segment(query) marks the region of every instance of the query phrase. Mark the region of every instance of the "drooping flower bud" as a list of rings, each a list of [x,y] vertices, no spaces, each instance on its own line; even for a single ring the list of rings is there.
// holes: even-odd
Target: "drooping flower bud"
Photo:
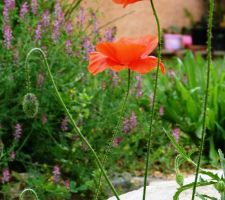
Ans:
[[[38,100],[36,96],[34,96],[36,95],[32,93],[28,93],[24,96],[23,103],[23,110],[27,116],[29,118],[33,118],[37,115],[39,106]]]
[[[180,173],[176,173],[176,181],[178,185],[183,186],[184,180],[184,178],[182,174]]]
[[[221,180],[222,181],[219,181],[214,185],[218,192],[221,193],[225,192],[225,182]]]

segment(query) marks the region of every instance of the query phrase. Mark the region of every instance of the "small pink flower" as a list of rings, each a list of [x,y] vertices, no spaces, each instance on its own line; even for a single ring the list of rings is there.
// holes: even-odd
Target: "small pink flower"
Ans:
[[[162,117],[164,114],[164,109],[163,105],[161,105],[159,111],[159,115]]]
[[[66,187],[69,191],[70,187],[70,180],[68,179],[64,181],[65,188]]]
[[[2,177],[2,183],[4,184],[9,182],[10,180],[10,173],[9,168],[5,168],[4,170],[3,168]]]
[[[28,8],[29,9],[28,3],[26,2],[25,2],[21,5],[20,12],[20,18],[23,19],[24,19],[25,15],[29,12]]]
[[[73,51],[72,46],[72,41],[68,39],[67,41],[66,39],[65,45],[67,54],[70,55],[72,55]]]
[[[32,13],[36,15],[37,13],[38,8],[38,4],[37,0],[31,0],[31,7]]]
[[[12,30],[10,26],[6,24],[3,26],[3,32],[4,44],[7,49],[13,48],[12,47],[12,41],[13,37],[12,34]]]
[[[52,171],[53,175],[53,179],[54,183],[59,183],[61,172],[60,171],[60,167],[57,165],[55,165],[53,169],[53,173]]]
[[[122,138],[120,137],[116,137],[113,142],[113,147],[115,147],[120,146],[118,145],[122,142]]]
[[[13,134],[15,140],[19,140],[21,138],[22,134],[22,127],[18,122],[15,127],[15,130]]]
[[[178,128],[174,128],[172,132],[174,137],[175,138],[177,142],[179,142],[180,136],[180,129]]]

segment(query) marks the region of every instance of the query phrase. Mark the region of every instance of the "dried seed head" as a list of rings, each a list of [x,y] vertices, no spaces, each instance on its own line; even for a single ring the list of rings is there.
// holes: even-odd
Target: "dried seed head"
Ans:
[[[23,110],[27,116],[29,118],[33,118],[37,115],[39,106],[38,100],[36,96],[34,96],[36,95],[32,93],[28,93],[24,96],[23,103]]]

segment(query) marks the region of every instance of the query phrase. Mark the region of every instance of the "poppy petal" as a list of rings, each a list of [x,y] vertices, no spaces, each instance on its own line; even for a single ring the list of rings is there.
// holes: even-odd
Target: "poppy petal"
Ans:
[[[147,73],[157,67],[158,59],[159,58],[151,56],[143,59],[141,59],[136,61],[132,63],[130,63],[132,64],[128,67],[132,70],[137,72],[141,74],[143,74]],[[164,65],[161,61],[160,66],[160,68],[163,74],[165,73],[165,70]]]
[[[91,53],[90,53],[89,57],[89,61],[88,70],[91,74],[95,75],[103,71],[107,68],[108,68],[107,58],[108,57],[98,52],[93,52]]]
[[[109,68],[114,71],[117,72],[127,68],[127,66],[117,65],[109,65]]]
[[[141,55],[144,56],[142,57],[147,56],[157,47],[158,43],[158,38],[156,36],[148,35],[147,36],[143,36],[139,38],[122,38],[118,41],[124,43],[133,43],[142,45],[146,46],[146,49],[145,52]]]
[[[142,0],[112,0],[116,3],[119,4],[123,4],[125,8],[128,4],[134,3]]]
[[[100,52],[112,60],[114,60],[116,63],[115,54],[116,56],[116,51],[114,47],[114,44],[109,42],[104,42],[97,44],[96,49],[97,52]]]
[[[142,56],[146,49],[146,46],[141,44],[136,44],[129,42],[120,41],[112,43],[106,42],[98,44],[96,48],[97,51],[100,52],[106,56],[111,60],[120,65],[125,65],[129,64],[129,63],[139,59]]]

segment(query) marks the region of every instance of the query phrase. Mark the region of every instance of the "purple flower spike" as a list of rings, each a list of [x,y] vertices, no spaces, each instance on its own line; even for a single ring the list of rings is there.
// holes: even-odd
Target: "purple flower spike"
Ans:
[[[61,23],[64,21],[64,14],[62,10],[61,5],[59,0],[56,0],[55,7],[55,15],[57,20]]]
[[[5,168],[4,170],[3,168],[2,177],[2,183],[4,184],[9,182],[10,180],[10,173],[9,168]]]
[[[137,127],[137,117],[135,113],[136,112],[132,112],[131,116],[130,117],[130,125],[131,129],[135,129],[133,128]]]
[[[35,40],[38,41],[41,39],[42,35],[42,24],[40,23],[39,22],[35,31]]]
[[[93,12],[91,12],[93,27],[93,32],[96,34],[98,34],[99,23],[98,23],[96,14]]]
[[[161,105],[159,111],[159,115],[162,117],[164,114],[164,109],[163,105]]]
[[[28,11],[29,7],[27,2],[25,2],[21,5],[20,12],[20,18],[23,19],[24,19],[25,15],[27,14],[29,10]]]
[[[38,4],[37,0],[31,0],[31,9],[33,14],[36,15],[38,10]]]
[[[79,26],[83,26],[85,22],[85,15],[84,8],[80,8],[80,11],[77,19],[77,23]]]
[[[56,43],[58,40],[60,33],[60,29],[61,25],[60,21],[56,20],[54,24],[53,32],[52,37],[53,41]]]
[[[9,8],[6,6],[4,6],[3,11],[3,21],[7,24],[9,24]]]
[[[132,112],[131,116],[129,118],[125,118],[123,122],[122,132],[125,134],[128,134],[132,132],[137,126],[137,117],[135,113],[136,112]]]
[[[21,138],[22,134],[22,127],[18,122],[15,127],[15,131],[13,135],[15,140],[19,140]]]
[[[72,48],[72,44],[71,40],[67,39],[69,40],[66,40],[65,45],[66,47],[66,51],[68,55],[72,55],[73,51]]]
[[[87,59],[89,54],[95,50],[94,46],[91,41],[87,36],[84,40],[83,45],[84,52],[85,56],[84,55],[85,59]]]
[[[105,40],[110,42],[114,41],[117,30],[116,27],[112,27],[114,28],[108,28],[105,30],[104,37]]]
[[[7,49],[10,49],[12,46],[12,37],[13,39],[12,35],[12,31],[10,26],[6,24],[5,23],[3,30],[3,32],[4,44]]]
[[[50,24],[50,15],[49,10],[47,10],[43,13],[42,18],[42,23],[44,27],[48,27]]]
[[[73,26],[72,22],[67,22],[65,28],[66,32],[70,37],[72,35],[73,31]]]
[[[178,128],[174,128],[172,132],[174,137],[175,138],[177,143],[179,142],[180,136],[180,129]]]
[[[60,167],[57,165],[55,165],[53,169],[53,173],[52,171],[53,175],[53,182],[56,183],[54,184],[59,183],[60,179],[61,172],[60,171]]]
[[[16,9],[15,8],[15,0],[4,0],[5,6],[6,7],[10,10]]]

